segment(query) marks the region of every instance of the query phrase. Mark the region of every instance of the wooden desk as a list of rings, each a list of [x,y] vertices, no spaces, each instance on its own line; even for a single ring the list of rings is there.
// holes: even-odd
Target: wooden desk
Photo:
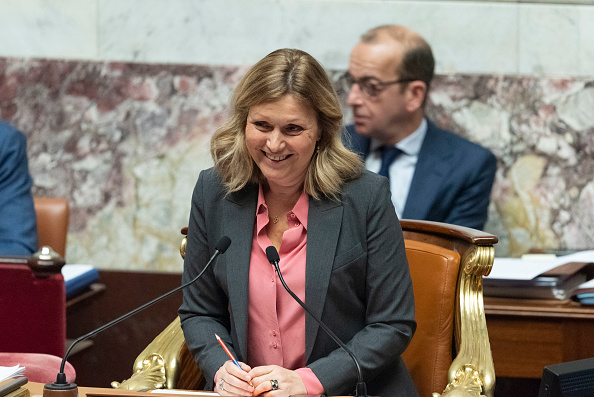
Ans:
[[[515,299],[485,297],[484,301],[487,324],[495,368],[496,377],[533,378],[540,378],[546,365],[594,357],[594,307],[583,306],[571,301],[562,301]]]
[[[537,388],[544,366],[551,364],[594,357],[594,339],[589,336],[594,333],[594,307],[581,307],[574,302],[560,301],[521,300],[485,297],[485,310],[497,380],[496,387],[506,385],[498,378],[531,379],[530,385]],[[181,292],[93,338],[93,346],[71,357],[68,361],[77,369],[77,381],[79,385],[103,387],[108,388],[112,380],[122,381],[130,376],[135,358],[175,317],[181,301]],[[75,338],[100,326],[181,284],[181,274],[169,273],[100,271],[100,281],[107,287],[91,299],[85,299],[68,307],[68,338]],[[504,392],[497,395],[511,395]]]
[[[174,389],[166,394],[158,394],[146,392],[142,392],[109,388],[85,387],[78,386],[78,393],[79,397],[111,396],[116,397],[150,397],[160,396],[167,397],[190,397],[186,394],[176,394]],[[41,396],[43,395],[44,383],[28,382],[24,387],[30,391],[31,397]],[[208,396],[206,395],[218,396],[218,394],[211,392],[201,392],[200,395]]]
[[[176,394],[176,390],[171,390],[164,394],[159,394],[147,392],[142,392],[116,389],[104,388],[82,387],[78,386],[78,393],[79,397],[100,397],[104,396],[109,397],[153,397],[157,396],[168,397],[191,397],[191,395],[185,394]],[[30,391],[31,397],[35,397],[42,396],[44,387],[43,383],[29,382],[24,387]],[[200,392],[200,396],[218,396],[219,394],[212,392]],[[309,396],[300,396],[302,397],[314,397],[314,395],[307,395]],[[347,397],[345,396],[333,396],[336,397]],[[299,396],[293,396],[296,397],[301,397]]]

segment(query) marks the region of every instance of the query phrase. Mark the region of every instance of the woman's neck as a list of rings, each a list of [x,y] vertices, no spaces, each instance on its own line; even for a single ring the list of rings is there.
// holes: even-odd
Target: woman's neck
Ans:
[[[301,195],[303,190],[303,184],[299,185],[287,187],[268,184],[263,184],[264,197],[268,207],[272,206],[288,211],[292,209]]]
[[[263,184],[264,199],[268,209],[269,223],[267,227],[267,235],[275,247],[280,252],[283,233],[289,229],[286,213],[290,211],[294,208],[302,193],[303,189],[303,185],[294,187],[289,187],[271,186],[268,184]]]

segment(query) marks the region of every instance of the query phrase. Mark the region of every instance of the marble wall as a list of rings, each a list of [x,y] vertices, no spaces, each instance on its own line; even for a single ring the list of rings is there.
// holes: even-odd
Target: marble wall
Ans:
[[[441,125],[491,149],[498,159],[498,169],[493,189],[488,222],[485,229],[500,238],[495,254],[517,256],[531,249],[558,250],[594,249],[594,78],[549,78],[494,76],[456,75],[452,76],[438,76],[432,90],[428,114]]]
[[[330,69],[344,68],[352,47],[362,32],[379,24],[396,23],[408,26],[422,34],[432,46],[436,56],[438,73],[508,74],[573,76],[593,74],[594,64],[594,6],[569,4],[577,2],[561,0],[554,4],[552,0],[514,1],[340,0],[183,0],[0,0],[0,37],[9,39],[0,40],[0,56],[85,60],[216,65],[251,65],[276,48],[293,47],[304,49]]]
[[[191,193],[199,172],[212,164],[209,153],[209,138],[222,119],[230,93],[246,68],[239,67],[180,66],[170,65],[17,59],[0,59],[0,109],[2,118],[11,122],[27,134],[30,171],[34,179],[33,194],[43,196],[66,196],[70,200],[71,212],[67,259],[71,263],[92,263],[104,268],[127,268],[161,270],[180,270],[179,244],[181,240],[180,228],[188,223]]]
[[[382,23],[404,23],[423,34],[435,50],[438,74],[431,91],[428,115],[439,124],[490,148],[500,161],[486,229],[500,237],[496,255],[519,255],[531,248],[560,249],[594,249],[594,23],[594,6],[554,5],[464,1],[260,0],[125,0],[59,0],[49,3],[42,0],[1,0],[0,35],[12,39],[0,41],[0,116],[26,132],[35,195],[69,197],[72,212],[67,254],[69,263],[91,263],[103,268],[181,271],[179,228],[187,224],[191,192],[199,171],[212,165],[207,142],[224,117],[229,95],[248,66],[278,47],[299,47],[313,54],[336,76],[347,66],[349,51],[362,31]]]

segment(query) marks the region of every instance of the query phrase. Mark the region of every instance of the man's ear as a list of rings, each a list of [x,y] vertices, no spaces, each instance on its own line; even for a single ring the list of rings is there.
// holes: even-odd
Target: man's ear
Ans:
[[[427,93],[427,87],[424,81],[416,80],[409,83],[406,89],[407,109],[409,112],[413,112],[420,108],[422,108],[425,97]]]

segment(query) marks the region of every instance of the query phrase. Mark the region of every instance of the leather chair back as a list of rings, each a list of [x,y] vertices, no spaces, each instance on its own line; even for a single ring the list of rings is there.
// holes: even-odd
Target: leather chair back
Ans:
[[[66,254],[67,235],[69,222],[69,204],[67,198],[56,198],[34,197],[34,205],[37,217],[37,224],[39,247],[45,246],[49,246],[64,258]]]
[[[455,311],[456,285],[460,260],[460,255],[456,252],[434,245],[412,240],[406,238],[405,245],[413,286],[415,301],[415,315],[417,323],[417,330],[409,346],[402,356],[409,371],[421,396],[431,396],[432,392],[442,392],[448,383],[447,375],[453,356],[454,315]]]
[[[498,240],[496,236],[477,230],[443,223],[415,220],[401,220],[415,297],[415,308],[418,327],[409,347],[402,355],[421,396],[456,394],[493,397],[494,392],[495,376],[483,305],[482,277],[490,273],[494,257],[494,245]]]

